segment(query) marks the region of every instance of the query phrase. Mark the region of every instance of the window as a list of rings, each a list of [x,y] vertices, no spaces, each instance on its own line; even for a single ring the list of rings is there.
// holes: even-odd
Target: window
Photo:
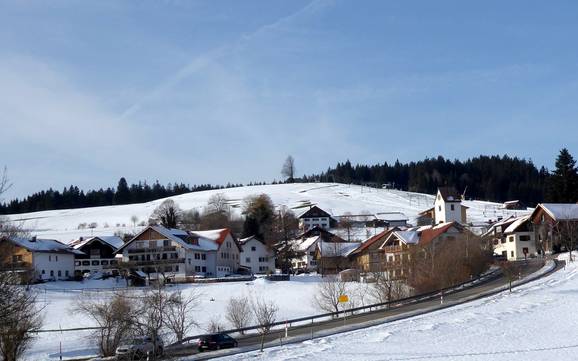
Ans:
[[[310,257],[311,256],[314,256],[316,254],[314,253],[316,252],[313,251],[309,252]]]
[[[514,257],[514,251],[511,251],[511,257]]]
[[[115,260],[111,260],[110,263],[110,265],[116,265],[119,263]]]
[[[191,262],[191,258],[188,258],[188,263],[190,266]]]
[[[441,210],[441,206],[442,205],[438,206],[438,209],[441,213],[442,208]]]
[[[179,272],[179,267],[177,264],[175,267],[175,271],[178,272]]]
[[[54,277],[54,272],[52,269],[50,272],[50,276],[53,277]]]
[[[252,246],[251,249],[251,251],[256,251],[256,247],[254,246]]]
[[[206,254],[201,254],[201,258],[202,260],[206,260]]]
[[[75,266],[80,266],[81,264],[81,262],[79,261],[75,261]]]
[[[58,256],[55,256],[55,261],[58,262]]]
[[[61,270],[58,270],[58,277],[61,277],[62,275]]]
[[[317,265],[316,264],[316,262],[317,261],[314,260],[310,261],[310,265],[313,266]]]
[[[514,242],[514,236],[509,236],[508,239],[509,237],[509,242]]]
[[[170,245],[170,241],[168,240],[164,240],[163,242],[163,246],[165,247],[169,247]]]
[[[41,274],[45,274],[45,270],[43,270],[42,269]]]
[[[109,261],[105,260],[102,260],[101,262],[101,266],[102,264],[104,266],[109,264]]]
[[[150,254],[147,254],[146,256],[146,260],[149,261],[151,260]]]
[[[204,272],[205,274],[206,270],[206,266],[202,266],[202,272]]]
[[[93,256],[100,256],[100,250],[95,248],[91,249],[90,250],[90,255]]]
[[[450,207],[451,211],[454,211],[455,209],[455,208],[454,204],[451,204]]]
[[[200,266],[195,266],[195,272],[200,272],[201,270]]]
[[[199,253],[195,253],[194,256],[195,259],[198,260],[200,259],[200,254]]]
[[[68,277],[69,277],[69,272],[67,269],[65,272],[65,276]]]
[[[99,261],[95,260],[94,260],[90,263],[92,263],[92,266],[97,266],[101,263]]]
[[[531,237],[528,235],[521,235],[520,237],[520,241],[530,241]]]
[[[13,255],[12,259],[13,263],[20,262],[22,261],[22,255]]]
[[[52,260],[52,256],[50,254],[49,256],[49,262],[53,261]]]
[[[165,253],[162,254],[162,259],[165,260],[167,259],[167,254]]]
[[[526,247],[524,247],[523,250],[523,254],[527,255],[529,252],[528,248]]]
[[[245,261],[247,262],[245,263],[250,263],[251,262],[251,258],[249,257],[247,257]]]
[[[90,261],[82,261],[82,265],[85,266],[89,266],[90,265]]]

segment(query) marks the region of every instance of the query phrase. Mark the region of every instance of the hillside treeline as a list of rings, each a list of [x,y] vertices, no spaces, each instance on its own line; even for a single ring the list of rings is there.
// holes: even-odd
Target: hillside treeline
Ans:
[[[385,163],[374,165],[353,165],[348,161],[338,164],[319,175],[314,175],[306,178],[315,179],[325,182],[331,182],[380,185],[389,184],[394,188],[416,192],[434,194],[439,186],[453,186],[461,192],[466,191],[466,198],[471,198],[501,202],[509,200],[521,200],[530,205],[544,201],[549,173],[543,166],[539,170],[531,161],[514,157],[504,156],[480,156],[463,161],[446,159],[440,156],[436,158],[428,158],[422,161],[406,163],[396,162],[392,164]]]

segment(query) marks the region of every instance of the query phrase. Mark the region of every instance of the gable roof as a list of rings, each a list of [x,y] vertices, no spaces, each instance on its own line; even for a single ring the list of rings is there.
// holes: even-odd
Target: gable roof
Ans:
[[[369,238],[365,241],[360,244],[357,249],[356,249],[351,253],[352,255],[361,253],[372,245],[381,240],[386,236],[397,229],[398,228],[392,228],[394,229],[385,230]]]
[[[504,233],[512,233],[516,232],[517,229],[530,220],[530,215],[526,215],[528,216],[524,216],[516,218],[515,221],[510,224],[504,231]]]
[[[553,219],[556,221],[563,220],[578,220],[578,204],[570,203],[540,203],[536,208],[532,214],[532,218],[534,218],[535,214],[541,209],[549,215]]]
[[[120,248],[124,245],[124,241],[120,237],[114,236],[93,236],[86,238],[82,238],[75,240],[68,244],[68,245],[73,247],[75,249],[79,249],[91,243],[96,240],[99,240],[107,244],[112,247],[115,251]]]
[[[347,257],[360,246],[360,242],[340,242],[342,243],[328,242],[320,241],[317,245],[317,249],[322,257]]]
[[[318,226],[315,226],[298,236],[297,238],[307,238],[315,236],[319,236],[325,240],[327,241],[330,240],[334,242],[345,242],[345,240],[337,235],[325,229]]]
[[[68,253],[80,255],[84,255],[84,253],[56,240],[48,239],[40,239],[33,237],[31,239],[22,237],[7,237],[2,239],[4,239],[18,246],[26,249],[31,252],[41,252]]]
[[[225,229],[193,232],[189,233],[186,231],[178,229],[169,229],[162,226],[148,226],[117,250],[117,254],[137,239],[142,234],[151,229],[162,236],[166,239],[179,244],[181,247],[194,250],[205,251],[217,251],[231,230]],[[192,237],[198,240],[197,245],[186,241]],[[234,242],[239,249],[239,246],[236,241]]]
[[[461,202],[461,196],[454,187],[440,187],[439,186],[438,191],[441,195],[442,199],[446,202]]]
[[[294,246],[297,251],[303,252],[307,251],[310,247],[314,245],[319,241],[321,240],[321,236],[312,236],[314,237],[309,237],[302,240],[297,239],[293,241]]]
[[[420,235],[419,244],[426,244],[430,242],[442,234],[447,232],[450,228],[454,227],[458,228],[457,222],[449,222],[445,223],[441,223],[431,228],[423,230]]]
[[[312,206],[307,210],[300,214],[297,218],[299,219],[308,218],[329,217],[331,218],[331,215],[327,212],[317,206],[313,205],[315,206]]]

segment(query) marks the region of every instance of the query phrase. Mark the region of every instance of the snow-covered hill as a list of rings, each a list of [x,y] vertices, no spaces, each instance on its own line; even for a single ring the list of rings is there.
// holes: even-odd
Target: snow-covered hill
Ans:
[[[377,189],[353,185],[326,183],[312,183],[308,184],[289,184],[253,186],[190,193],[171,197],[183,210],[196,209],[201,211],[211,196],[222,192],[229,201],[232,212],[240,214],[243,200],[250,195],[268,194],[277,206],[285,205],[297,212],[311,204],[317,205],[336,216],[349,212],[353,214],[362,214],[384,212],[402,212],[413,222],[418,213],[433,205],[434,196],[423,194],[393,190]],[[164,199],[138,204],[36,212],[8,216],[14,221],[23,222],[24,226],[40,237],[53,238],[67,242],[80,236],[97,235],[112,235],[117,231],[133,233],[141,228],[131,221],[132,216],[137,216],[139,222],[147,220],[153,211]],[[510,214],[520,214],[520,211],[507,211],[500,209],[500,204],[481,201],[467,201],[463,203],[468,207],[468,222],[478,223]],[[98,227],[91,229],[78,229],[79,225],[95,223]]]

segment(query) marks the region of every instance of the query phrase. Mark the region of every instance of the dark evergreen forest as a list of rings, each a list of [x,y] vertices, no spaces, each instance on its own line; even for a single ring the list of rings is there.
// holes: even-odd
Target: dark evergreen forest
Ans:
[[[453,186],[468,199],[475,199],[502,202],[509,200],[520,200],[528,206],[533,206],[541,202],[550,202],[573,203],[578,201],[578,173],[575,160],[567,149],[562,149],[556,160],[556,168],[552,173],[543,167],[538,168],[529,160],[507,156],[480,156],[463,161],[446,159],[441,156],[416,162],[402,163],[398,161],[392,164],[385,163],[373,165],[352,165],[350,160],[329,168],[323,173],[291,179],[296,182],[330,182],[360,184],[376,187],[388,186],[398,189],[431,194],[435,193],[438,186]],[[208,184],[191,186],[180,183],[161,185],[158,181],[151,185],[145,182],[129,185],[125,178],[121,178],[116,188],[108,188],[84,192],[76,186],[71,186],[60,191],[51,189],[39,192],[22,199],[15,199],[0,205],[0,214],[7,214],[49,210],[140,203],[190,192],[237,187],[243,184],[228,184],[224,186],[217,186]],[[259,182],[248,185],[258,185],[267,183]]]

